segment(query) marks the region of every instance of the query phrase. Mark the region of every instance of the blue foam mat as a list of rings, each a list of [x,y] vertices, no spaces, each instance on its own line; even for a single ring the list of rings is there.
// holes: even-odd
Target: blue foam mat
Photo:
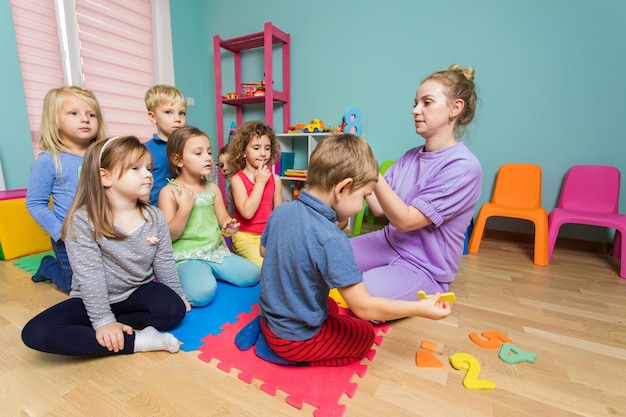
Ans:
[[[260,284],[250,287],[238,287],[226,282],[218,281],[216,296],[208,306],[198,308],[194,307],[185,317],[179,326],[170,332],[182,342],[181,350],[186,351],[198,350],[202,343],[201,339],[208,335],[217,335],[223,331],[222,326],[227,323],[233,324],[238,320],[237,315],[253,311],[253,306],[258,303],[260,291]]]

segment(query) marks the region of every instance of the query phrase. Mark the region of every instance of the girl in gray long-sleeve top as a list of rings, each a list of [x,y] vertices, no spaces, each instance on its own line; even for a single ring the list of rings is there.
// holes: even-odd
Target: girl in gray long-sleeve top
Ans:
[[[23,341],[28,346],[39,351],[68,355],[103,355],[158,350],[179,351],[179,342],[172,334],[159,332],[172,329],[181,322],[190,306],[184,295],[175,266],[168,227],[162,212],[146,203],[153,182],[151,173],[152,161],[150,154],[135,136],[109,138],[95,143],[86,152],[76,198],[64,224],[64,239],[74,272],[70,298],[42,312],[27,323],[22,332]]]

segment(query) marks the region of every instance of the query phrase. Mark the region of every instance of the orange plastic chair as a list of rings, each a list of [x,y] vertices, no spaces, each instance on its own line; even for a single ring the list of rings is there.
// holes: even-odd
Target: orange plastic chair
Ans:
[[[364,200],[364,205],[362,209],[356,214],[354,224],[352,229],[352,233],[355,237],[361,234],[362,223],[367,208],[367,204]],[[396,162],[395,160],[389,160],[382,162],[379,169],[381,174],[384,175],[388,168]],[[368,209],[368,223],[373,225],[374,221],[374,215]]]
[[[548,260],[551,259],[561,225],[568,223],[581,224],[605,227],[615,229],[615,235],[613,249],[613,257],[621,257],[620,278],[626,278],[626,265],[623,248],[626,243],[624,240],[626,236],[626,214],[619,214],[618,210],[620,190],[620,172],[618,168],[612,166],[592,165],[578,165],[570,168],[566,173],[557,205],[549,214],[549,241]]]
[[[502,165],[498,172],[491,201],[483,204],[479,211],[469,243],[469,253],[477,253],[483,236],[488,217],[497,216],[515,218],[528,220],[534,223],[535,229],[534,256],[534,264],[542,266],[548,265],[548,216],[546,210],[541,206],[542,172],[541,167],[535,164],[519,164],[515,163]]]

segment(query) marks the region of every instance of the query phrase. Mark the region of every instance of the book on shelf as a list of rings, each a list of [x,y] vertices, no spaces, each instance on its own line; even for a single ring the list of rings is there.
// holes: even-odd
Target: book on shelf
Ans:
[[[307,169],[286,169],[284,172],[284,176],[289,177],[307,178],[306,177],[307,173]]]

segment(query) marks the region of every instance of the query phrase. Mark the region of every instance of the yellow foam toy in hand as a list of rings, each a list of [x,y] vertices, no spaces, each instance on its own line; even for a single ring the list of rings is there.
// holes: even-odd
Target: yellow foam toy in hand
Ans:
[[[454,293],[452,292],[441,293],[440,296],[439,301],[447,301],[451,304],[455,303],[456,301],[456,297]],[[421,300],[428,298],[430,298],[434,295],[428,295],[423,291],[419,291],[418,294],[418,299]]]

